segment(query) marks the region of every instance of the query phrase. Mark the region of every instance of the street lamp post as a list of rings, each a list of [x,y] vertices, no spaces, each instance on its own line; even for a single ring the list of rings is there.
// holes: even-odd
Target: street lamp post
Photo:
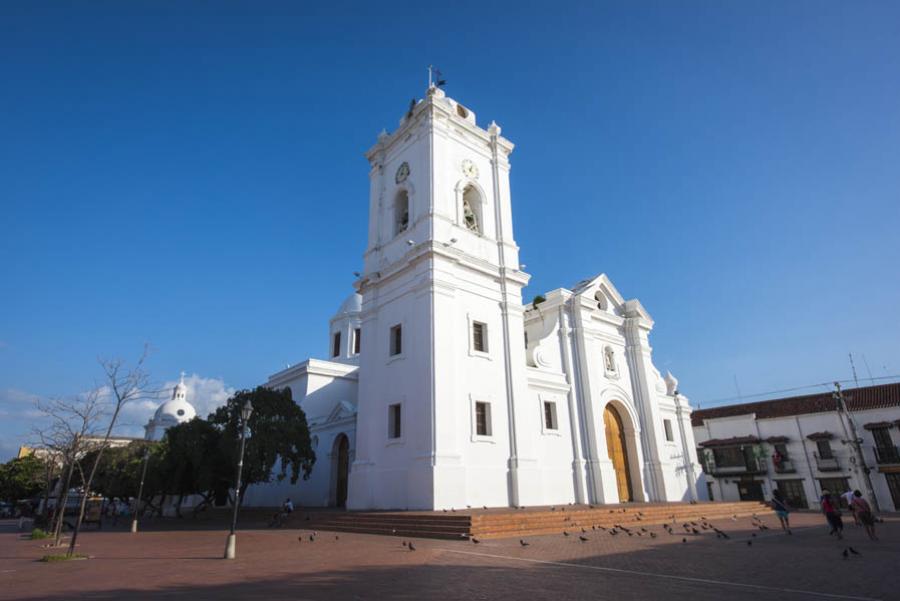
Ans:
[[[141,503],[147,469],[150,451],[149,447],[145,447],[142,471],[138,492],[133,513],[133,518],[131,526],[131,532],[135,534],[138,530],[138,515],[142,508]]]
[[[241,441],[239,459],[237,466],[234,499],[234,506],[230,533],[228,537],[225,553],[225,559],[234,559],[236,555],[236,527],[240,497],[241,480],[247,428],[248,422],[252,413],[253,408],[249,398],[243,406],[241,410]]]

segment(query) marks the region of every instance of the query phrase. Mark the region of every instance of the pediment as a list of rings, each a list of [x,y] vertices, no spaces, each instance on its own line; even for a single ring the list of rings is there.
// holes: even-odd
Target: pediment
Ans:
[[[356,416],[357,412],[356,406],[347,401],[338,401],[323,423],[329,423]]]
[[[589,299],[591,303],[595,303],[600,309],[614,315],[624,315],[624,309],[626,302],[624,298],[619,292],[606,274],[602,273],[594,277],[583,281],[576,285],[573,291],[576,295]]]

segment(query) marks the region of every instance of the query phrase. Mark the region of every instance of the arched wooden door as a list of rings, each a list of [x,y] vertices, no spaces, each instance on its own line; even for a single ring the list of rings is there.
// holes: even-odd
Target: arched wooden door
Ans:
[[[349,441],[346,435],[342,434],[338,443],[337,456],[337,472],[335,502],[336,506],[341,507],[346,507],[348,485],[349,465]]]
[[[615,469],[618,493],[620,502],[632,501],[633,499],[625,437],[621,418],[617,410],[609,403],[604,409],[604,421],[608,454]]]

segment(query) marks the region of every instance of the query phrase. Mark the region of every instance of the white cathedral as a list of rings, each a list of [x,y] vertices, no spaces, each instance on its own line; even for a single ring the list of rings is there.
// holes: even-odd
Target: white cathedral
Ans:
[[[698,467],[687,399],[677,393],[675,378],[662,376],[653,365],[648,337],[654,321],[638,300],[625,300],[605,274],[549,292],[527,305],[521,295],[531,276],[522,270],[513,233],[509,156],[514,148],[496,123],[480,128],[473,112],[432,86],[424,99],[414,104],[391,135],[383,132],[366,156],[371,166],[368,239],[363,270],[354,284],[355,290],[330,321],[329,360],[309,359],[270,376],[267,386],[289,389],[308,417],[317,460],[309,481],[274,483],[250,487],[245,502],[252,505],[278,505],[287,497],[306,506],[344,506],[350,509],[421,509],[534,506],[552,504],[684,501],[697,500]]]

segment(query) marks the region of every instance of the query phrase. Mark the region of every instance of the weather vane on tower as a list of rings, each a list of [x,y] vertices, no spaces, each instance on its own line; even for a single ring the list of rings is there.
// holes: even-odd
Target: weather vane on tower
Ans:
[[[429,64],[428,71],[428,85],[429,89],[432,87],[441,87],[445,86],[447,82],[443,77],[441,71],[434,66]]]

